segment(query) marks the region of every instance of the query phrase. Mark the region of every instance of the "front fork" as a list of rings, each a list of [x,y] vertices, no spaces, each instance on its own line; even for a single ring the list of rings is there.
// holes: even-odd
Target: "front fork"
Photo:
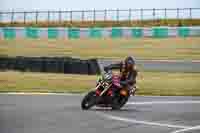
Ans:
[[[97,93],[99,94],[96,93],[97,97],[96,95],[96,103],[99,103],[100,102],[102,97],[108,90],[112,85],[113,84],[108,85],[103,91]],[[95,87],[95,91],[99,90],[98,89],[102,84],[101,83],[99,84]]]

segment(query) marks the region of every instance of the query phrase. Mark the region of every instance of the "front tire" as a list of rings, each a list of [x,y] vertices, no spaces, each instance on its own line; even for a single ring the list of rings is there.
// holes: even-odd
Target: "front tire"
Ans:
[[[125,96],[122,97],[113,99],[112,108],[114,110],[120,110],[120,108],[122,108],[127,102],[129,98],[128,96],[124,97]]]
[[[87,110],[94,106],[96,103],[96,95],[95,91],[90,91],[83,99],[81,103],[81,107],[83,110]]]

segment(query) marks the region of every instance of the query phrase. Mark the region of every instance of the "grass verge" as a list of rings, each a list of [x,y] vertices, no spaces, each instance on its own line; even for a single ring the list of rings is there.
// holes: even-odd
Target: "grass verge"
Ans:
[[[80,93],[88,91],[95,86],[96,76],[80,75],[57,74],[35,73],[25,72],[27,73],[19,72],[8,71],[4,72],[0,72],[0,92],[61,92]],[[162,95],[160,96],[167,95],[171,95],[175,96],[179,95],[186,96],[200,96],[200,73],[179,73],[157,72],[141,72],[143,78],[138,78],[138,82],[139,90],[137,91],[137,95]]]
[[[154,38],[128,39],[73,39],[69,40],[65,39],[57,39],[53,40],[43,39],[27,39],[5,40],[0,40],[0,56],[28,56],[26,57],[35,56],[74,56],[82,58],[118,58],[122,59],[128,55],[134,56],[139,59],[187,59],[200,60],[200,37],[190,37],[188,38],[170,38],[156,39]]]
[[[49,21],[51,22],[45,21],[39,21],[36,23],[35,21],[25,22],[27,23],[21,22],[15,22],[11,23],[5,22],[0,22],[0,26],[3,27],[9,26],[22,27],[32,26],[33,27],[142,27],[161,26],[199,26],[200,24],[200,19],[160,19],[156,20],[140,20],[126,21],[128,20],[120,21],[114,21],[110,20],[102,21],[96,20],[98,21],[86,21],[88,20],[82,21],[61,21],[63,22],[55,21]]]

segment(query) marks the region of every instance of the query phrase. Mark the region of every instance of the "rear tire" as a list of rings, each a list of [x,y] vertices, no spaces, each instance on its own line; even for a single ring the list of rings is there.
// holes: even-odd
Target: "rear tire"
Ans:
[[[81,103],[81,107],[83,110],[87,110],[94,106],[96,103],[96,95],[95,91],[90,91],[83,99]]]

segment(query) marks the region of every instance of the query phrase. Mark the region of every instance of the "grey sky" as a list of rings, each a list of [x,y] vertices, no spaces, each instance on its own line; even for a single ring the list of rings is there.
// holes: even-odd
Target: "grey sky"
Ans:
[[[175,8],[179,7],[180,8],[191,7],[200,8],[200,0],[0,0],[0,10],[4,10],[8,11],[13,9],[16,10],[46,10],[50,9],[57,10],[75,10],[94,9],[113,9],[120,8],[118,9],[137,8]]]

